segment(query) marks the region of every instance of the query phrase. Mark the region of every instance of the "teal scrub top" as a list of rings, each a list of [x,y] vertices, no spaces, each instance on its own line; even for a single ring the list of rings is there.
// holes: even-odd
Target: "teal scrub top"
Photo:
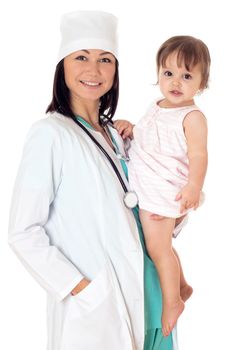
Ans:
[[[155,267],[146,250],[144,238],[141,223],[139,217],[139,210],[138,206],[132,209],[137,225],[143,250],[144,254],[144,299],[145,321],[145,331],[144,350],[173,350],[173,346],[172,333],[167,337],[163,337],[161,326],[162,304],[162,295],[158,275]],[[128,180],[128,173],[127,166],[125,160],[120,159],[121,165],[124,172]],[[77,116],[77,120],[89,128],[93,129],[91,125],[85,121],[81,116]],[[115,152],[119,154],[119,149],[117,143],[110,132],[111,139],[115,148]]]

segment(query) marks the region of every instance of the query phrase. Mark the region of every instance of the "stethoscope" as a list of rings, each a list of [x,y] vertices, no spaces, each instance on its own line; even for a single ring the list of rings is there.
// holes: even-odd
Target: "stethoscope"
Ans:
[[[138,199],[137,194],[133,191],[128,191],[128,190],[125,184],[117,167],[112,159],[105,149],[102,146],[96,139],[88,130],[86,127],[75,118],[72,117],[73,121],[85,132],[99,149],[106,157],[110,163],[122,187],[125,193],[123,199],[124,203],[127,208],[131,209],[137,206],[138,204]],[[122,155],[118,154],[118,159],[123,159]],[[127,156],[126,159],[128,160]]]

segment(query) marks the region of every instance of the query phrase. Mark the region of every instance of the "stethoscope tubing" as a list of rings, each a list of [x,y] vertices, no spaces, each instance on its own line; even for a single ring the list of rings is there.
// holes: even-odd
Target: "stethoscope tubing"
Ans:
[[[110,156],[102,146],[96,139],[88,130],[88,129],[75,118],[72,117],[72,119],[80,128],[84,130],[84,131],[91,139],[100,150],[103,153],[110,163],[113,169],[116,174],[119,181],[125,193],[128,193],[128,190],[125,184],[117,167],[114,162]]]

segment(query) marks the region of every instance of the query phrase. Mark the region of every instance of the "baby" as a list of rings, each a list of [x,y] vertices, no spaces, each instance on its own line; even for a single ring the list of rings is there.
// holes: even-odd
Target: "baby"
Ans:
[[[137,193],[139,200],[139,212],[145,238],[147,250],[157,269],[160,279],[163,298],[162,329],[164,336],[168,336],[172,330],[178,318],[184,309],[184,303],[192,293],[192,289],[185,280],[178,255],[172,246],[172,236],[176,236],[186,221],[188,212],[199,207],[202,199],[201,195],[207,167],[207,124],[205,116],[195,104],[194,99],[195,95],[201,93],[208,85],[210,62],[210,56],[207,46],[200,40],[190,36],[175,36],[163,43],[157,54],[158,83],[163,97],[153,102],[147,113],[136,126],[124,120],[117,120],[114,125],[123,138],[129,137],[133,138],[129,152],[130,159],[128,166],[130,187]]]

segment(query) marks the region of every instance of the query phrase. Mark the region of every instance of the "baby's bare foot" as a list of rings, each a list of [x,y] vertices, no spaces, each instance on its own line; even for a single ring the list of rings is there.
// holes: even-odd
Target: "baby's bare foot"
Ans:
[[[177,303],[173,304],[167,304],[163,305],[162,322],[162,331],[164,336],[167,337],[171,332],[175,325],[177,321],[177,320],[183,311],[185,306],[183,301],[180,299]]]
[[[180,294],[181,298],[183,301],[184,302],[190,298],[193,292],[193,288],[187,284],[183,286],[180,290]]]

